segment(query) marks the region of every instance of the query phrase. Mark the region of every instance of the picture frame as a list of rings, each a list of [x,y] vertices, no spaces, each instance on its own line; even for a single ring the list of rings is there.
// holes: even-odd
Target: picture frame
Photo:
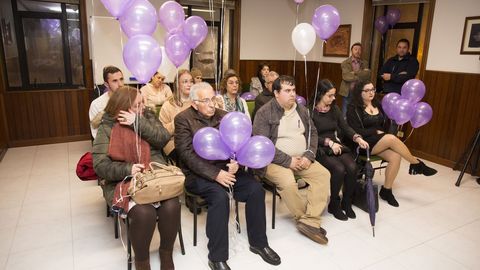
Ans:
[[[218,52],[219,28],[217,25],[211,26],[211,24],[208,28],[208,32],[207,36],[203,42],[194,50],[192,52],[191,66],[201,70],[203,79],[207,79],[207,80],[215,78],[215,68],[217,64],[218,58]]]
[[[344,25],[340,25],[336,32],[323,44],[323,56],[336,57],[347,57],[349,56],[351,36],[351,30],[352,24],[346,24]]]
[[[466,17],[462,39],[462,43],[461,47],[460,54],[467,54],[480,55],[480,16],[474,16],[472,17]]]

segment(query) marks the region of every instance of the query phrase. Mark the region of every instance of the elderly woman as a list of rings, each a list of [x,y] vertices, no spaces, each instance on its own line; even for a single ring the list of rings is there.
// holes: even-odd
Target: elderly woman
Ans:
[[[137,90],[125,85],[112,94],[106,106],[93,146],[93,161],[96,174],[101,178],[104,183],[102,187],[105,199],[109,205],[113,204],[115,190],[117,185],[122,185],[123,179],[145,169],[150,161],[165,163],[162,149],[169,139],[170,135],[157,119],[151,110],[144,110],[143,98]],[[161,236],[161,242],[159,251],[162,270],[174,269],[172,254],[173,247],[178,229],[180,218],[180,206],[178,197],[151,204],[136,204],[133,200],[129,200],[128,207],[124,207],[131,222],[128,233],[135,253],[135,269],[140,270],[150,270],[149,249],[151,240],[158,220],[158,229]],[[122,198],[128,201],[128,196]]]
[[[165,76],[157,71],[153,76],[150,81],[150,82],[143,86],[140,90],[142,94],[145,98],[146,106],[151,108],[154,110],[159,107],[163,105],[165,101],[172,96],[172,92],[169,86],[164,83]]]
[[[227,74],[222,80],[220,84],[220,90],[221,94],[216,96],[217,107],[224,110],[228,112],[232,112],[236,111],[241,112],[245,114],[250,118],[250,116],[247,104],[245,100],[239,96],[239,85],[241,84],[240,79],[237,74]]]
[[[159,114],[159,118],[161,122],[168,131],[170,135],[172,135],[171,139],[164,148],[165,154],[175,162],[178,160],[176,152],[174,150],[174,144],[173,135],[175,130],[174,127],[174,119],[176,115],[191,106],[191,101],[189,96],[191,87],[194,83],[193,77],[189,71],[184,69],[178,71],[178,82],[175,78],[174,89],[174,94],[162,107]]]
[[[375,97],[376,90],[373,84],[367,80],[356,84],[353,90],[352,102],[349,106],[347,112],[347,120],[349,124],[356,132],[360,134],[369,145],[369,150],[373,155],[377,155],[388,162],[385,174],[385,182],[379,194],[382,199],[387,201],[392,206],[398,207],[399,205],[392,192],[392,186],[400,168],[401,158],[403,158],[410,163],[409,170],[409,174],[422,174],[426,176],[432,176],[438,172],[434,169],[429,167],[423,162],[419,160],[412,155],[407,147],[402,141],[392,134],[386,134],[385,123],[386,118],[382,110],[380,103]]]

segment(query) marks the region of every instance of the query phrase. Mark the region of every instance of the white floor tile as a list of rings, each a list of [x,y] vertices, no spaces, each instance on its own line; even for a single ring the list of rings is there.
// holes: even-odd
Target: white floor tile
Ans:
[[[14,240],[12,245],[11,252],[12,253],[31,250],[68,241],[72,241],[71,220],[67,219],[53,224],[39,224],[24,226],[19,226],[16,231]]]
[[[396,261],[398,261],[404,266],[408,269],[415,270],[436,269],[434,270],[468,269],[468,268],[444,255],[444,254],[425,244],[416,247],[408,250],[393,257]]]
[[[61,270],[65,270],[74,269],[73,264],[72,241],[68,241],[49,245],[45,245],[37,249],[13,253],[9,256],[6,270],[25,270],[38,269]]]
[[[425,243],[429,246],[439,251],[445,255],[445,256],[462,263],[465,267],[472,269],[480,269],[479,250],[480,252],[480,242],[473,241],[457,232],[451,232]]]

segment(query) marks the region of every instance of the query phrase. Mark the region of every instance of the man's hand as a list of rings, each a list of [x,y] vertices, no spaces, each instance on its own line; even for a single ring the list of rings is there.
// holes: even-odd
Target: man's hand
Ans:
[[[233,186],[236,181],[235,176],[235,175],[228,172],[224,170],[221,170],[217,176],[215,180],[220,184],[225,187]]]
[[[306,170],[307,169],[311,166],[312,162],[307,158],[306,157],[302,157],[301,160],[301,166],[302,170]]]
[[[234,160],[230,160],[230,163],[227,164],[228,169],[228,173],[232,174],[236,174],[237,170],[238,172],[239,166],[238,162]]]
[[[389,73],[385,73],[382,75],[381,76],[385,81],[389,81],[391,78],[391,74]]]
[[[289,168],[295,171],[299,171],[302,170],[301,163],[302,162],[301,157],[292,157],[292,160],[290,165]]]

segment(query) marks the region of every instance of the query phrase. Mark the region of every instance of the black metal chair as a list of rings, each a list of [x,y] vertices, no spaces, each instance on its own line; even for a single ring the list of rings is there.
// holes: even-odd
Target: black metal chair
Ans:
[[[184,189],[185,199],[186,201],[189,200],[192,202],[192,209],[190,209],[193,214],[193,246],[197,246],[197,217],[199,213],[199,211],[198,210],[203,208],[207,209],[207,205],[206,201],[202,199],[199,195],[192,193]],[[238,233],[241,233],[240,225],[239,220],[238,203],[239,202],[235,200],[235,210],[236,228]]]

